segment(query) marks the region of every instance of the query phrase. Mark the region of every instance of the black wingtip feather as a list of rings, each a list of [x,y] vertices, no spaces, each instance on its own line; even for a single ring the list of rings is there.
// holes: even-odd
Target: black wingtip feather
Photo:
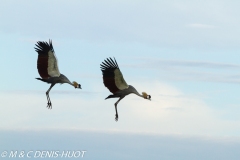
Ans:
[[[100,64],[100,67],[102,71],[108,69],[109,68],[114,69],[118,68],[119,69],[118,65],[115,58],[114,57],[114,61],[111,57],[107,58],[101,63],[103,64]]]
[[[118,68],[117,64],[110,58],[110,60],[111,64],[112,64],[117,68]]]
[[[109,59],[107,58],[108,63],[113,66],[115,67],[117,66],[113,63],[112,62],[110,57]]]
[[[35,43],[36,47],[34,47],[35,51],[39,53],[40,54],[46,54],[51,50],[53,53],[54,51],[52,43],[52,41],[53,40],[49,39],[49,43],[42,41],[38,41],[36,45]]]
[[[114,58],[117,68],[119,68],[116,60],[115,57]]]

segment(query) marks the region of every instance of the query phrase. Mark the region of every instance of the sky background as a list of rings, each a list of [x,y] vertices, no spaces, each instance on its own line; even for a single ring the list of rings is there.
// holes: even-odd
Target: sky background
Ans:
[[[198,160],[227,159],[236,160],[240,159],[240,99],[239,95],[240,83],[240,19],[240,2],[232,0],[187,1],[181,0],[160,1],[150,0],[114,1],[106,0],[98,1],[58,0],[24,1],[2,0],[0,7],[0,70],[1,74],[0,95],[0,152],[15,150],[21,151],[38,150],[87,150],[84,159],[133,159]],[[53,45],[58,61],[60,72],[68,77],[72,81],[76,81],[81,84],[83,90],[75,89],[67,84],[56,84],[49,94],[53,105],[53,110],[46,109],[47,101],[45,94],[50,85],[34,79],[39,77],[37,69],[37,54],[34,49],[36,41],[48,41],[53,40]],[[124,98],[118,105],[119,121],[115,122],[115,113],[114,104],[118,99],[103,100],[111,93],[103,85],[100,63],[107,57],[115,57],[127,83],[134,86],[140,93],[144,91],[152,96],[152,101],[148,101],[135,95],[130,95]]]

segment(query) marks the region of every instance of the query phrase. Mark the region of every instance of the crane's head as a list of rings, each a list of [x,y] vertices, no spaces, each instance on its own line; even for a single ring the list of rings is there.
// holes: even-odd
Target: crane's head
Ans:
[[[143,97],[146,99],[151,100],[151,96],[146,93],[147,92],[142,92]]]
[[[74,89],[78,88],[81,89],[81,85],[74,81],[73,80],[73,86],[76,88]]]

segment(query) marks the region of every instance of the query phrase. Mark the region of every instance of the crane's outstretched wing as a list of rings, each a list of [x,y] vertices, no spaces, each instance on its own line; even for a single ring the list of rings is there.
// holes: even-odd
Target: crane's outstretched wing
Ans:
[[[122,90],[128,88],[128,84],[125,81],[121,72],[115,59],[114,57],[114,60],[110,58],[108,60],[108,58],[102,62],[101,66],[101,70],[103,74],[103,81],[104,85],[108,88],[110,92],[114,93],[120,90]]]
[[[54,50],[52,45],[52,41],[50,40],[49,39],[49,44],[46,42],[44,42],[38,41],[36,45],[35,51],[38,52],[38,58],[37,65],[38,71],[40,75],[43,79],[46,79],[50,77],[59,77],[60,75],[60,73],[58,67],[57,59],[54,53]]]

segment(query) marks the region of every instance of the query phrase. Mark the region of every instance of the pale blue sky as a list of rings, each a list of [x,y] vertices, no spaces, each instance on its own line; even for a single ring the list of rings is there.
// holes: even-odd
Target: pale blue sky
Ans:
[[[17,1],[5,0],[0,4],[0,17],[1,21],[0,30],[0,69],[1,73],[0,98],[1,103],[0,128],[3,139],[8,139],[12,136],[23,139],[30,143],[29,139],[21,137],[23,132],[37,132],[41,135],[58,132],[55,137],[64,141],[58,144],[71,149],[85,148],[93,158],[99,155],[100,159],[124,159],[124,153],[127,147],[130,156],[126,159],[137,157],[139,152],[143,152],[139,159],[144,159],[149,156],[144,151],[154,147],[152,159],[157,159],[164,155],[164,159],[193,159],[192,154],[200,150],[207,155],[203,159],[212,159],[221,151],[223,160],[232,155],[231,159],[236,159],[240,156],[235,147],[240,147],[240,100],[239,96],[240,82],[240,57],[239,53],[240,31],[239,8],[240,2],[223,0],[217,1],[154,1],[79,1],[75,0],[65,1],[29,1]],[[53,105],[53,110],[46,109],[46,99],[45,92],[50,86],[34,79],[39,77],[37,70],[37,54],[34,50],[35,42],[40,41],[47,41],[52,38],[54,49],[58,58],[60,72],[67,76],[70,80],[79,82],[82,86],[82,90],[78,90],[69,85],[55,85],[50,94]],[[144,91],[152,96],[152,101],[147,101],[134,95],[124,98],[119,104],[119,122],[114,122],[114,104],[117,99],[103,100],[111,93],[103,85],[100,64],[106,57],[115,57],[127,83],[132,85],[140,92]],[[19,142],[19,147],[15,147],[14,141],[4,141],[6,148],[0,148],[0,152],[14,148],[19,150],[30,149],[24,141]],[[116,143],[122,143],[118,148],[111,147],[115,139],[103,136],[104,133],[115,134],[120,137]],[[72,135],[77,139],[86,138],[83,144],[68,143],[66,138]],[[41,139],[41,149],[55,143],[52,139]],[[212,139],[213,152],[205,149],[209,144],[205,139]],[[139,144],[133,145],[130,139],[136,135]],[[94,144],[99,133],[102,141],[99,146]],[[153,134],[158,143],[151,143]],[[33,150],[39,148],[37,141],[35,146],[31,146]],[[100,148],[104,150],[104,154],[96,151]],[[164,147],[170,150],[161,152]],[[13,135],[5,133],[14,131]],[[55,144],[52,149],[58,149]],[[37,138],[38,134],[32,136]]]

